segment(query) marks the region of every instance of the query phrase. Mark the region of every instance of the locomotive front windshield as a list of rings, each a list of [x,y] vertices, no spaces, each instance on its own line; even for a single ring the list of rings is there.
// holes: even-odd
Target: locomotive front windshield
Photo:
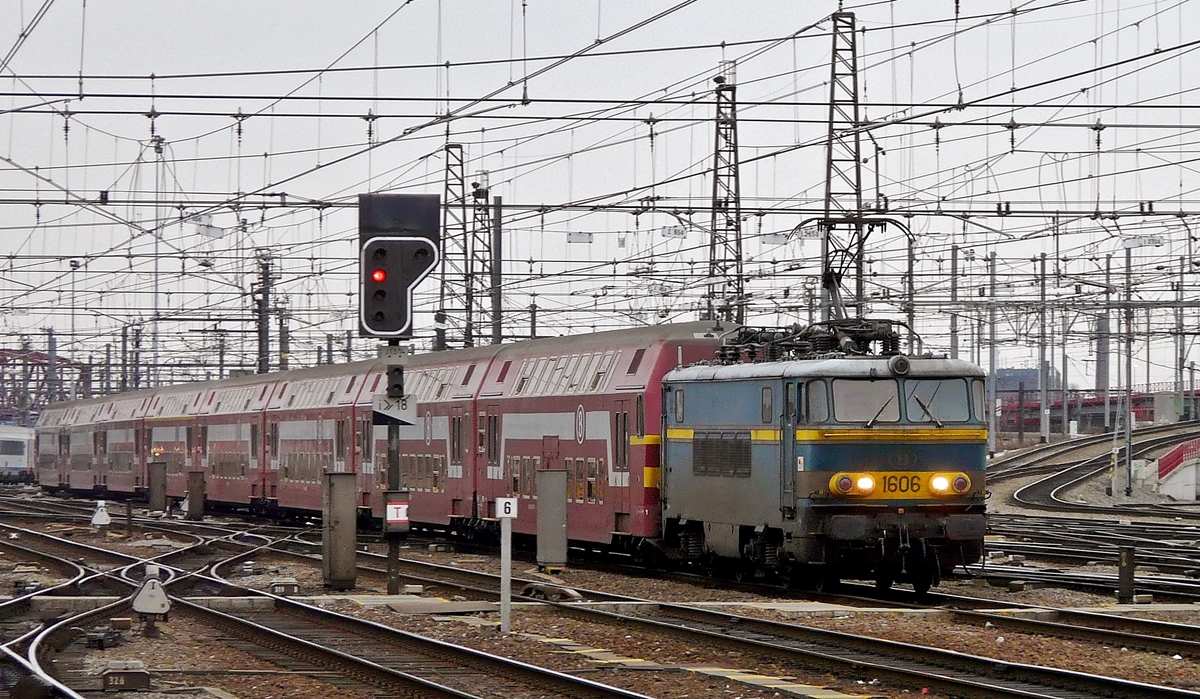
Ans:
[[[835,420],[842,422],[865,422],[872,424],[879,422],[897,422],[900,418],[900,412],[896,381],[891,379],[866,380],[834,379],[832,383],[833,389],[832,394]]]
[[[960,423],[971,421],[973,402],[977,414],[982,415],[982,381],[969,382],[962,378],[928,379],[909,378],[904,380],[886,379],[833,379],[831,394],[834,420],[838,422],[861,423],[872,426],[878,423],[896,423],[902,420],[912,423],[930,423],[940,426],[945,423]]]
[[[943,422],[963,422],[970,419],[970,408],[968,400],[967,383],[961,379],[908,379],[903,382],[906,402],[906,413],[910,422],[932,422],[936,424]]]

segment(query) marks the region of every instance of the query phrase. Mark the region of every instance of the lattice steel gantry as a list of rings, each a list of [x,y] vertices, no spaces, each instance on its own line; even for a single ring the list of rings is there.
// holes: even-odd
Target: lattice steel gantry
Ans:
[[[828,122],[825,202],[822,229],[822,320],[828,320],[837,309],[828,292],[829,276],[838,284],[845,273],[853,267],[855,274],[855,296],[854,305],[859,316],[863,314],[864,281],[862,252],[867,230],[863,222],[859,97],[857,81],[857,61],[854,13],[836,11],[832,16],[832,44]]]
[[[462,144],[448,143],[443,148],[446,160],[442,218],[442,254],[439,272],[440,282],[438,306],[435,316],[435,350],[448,349],[451,341],[463,346],[469,346],[469,316],[467,299],[470,282],[468,275],[469,259],[467,224],[467,196],[464,149]]]
[[[706,319],[720,318],[740,324],[744,323],[746,306],[742,243],[738,147],[737,139],[736,90],[735,61],[721,61],[719,75],[715,77],[716,121],[713,170],[712,211],[710,244],[709,283],[706,296]]]

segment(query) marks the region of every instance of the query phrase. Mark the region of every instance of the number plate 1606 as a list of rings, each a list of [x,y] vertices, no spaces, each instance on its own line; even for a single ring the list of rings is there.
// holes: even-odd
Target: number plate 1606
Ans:
[[[881,489],[883,493],[890,494],[917,494],[921,493],[923,488],[922,477],[916,474],[893,474],[881,476]]]

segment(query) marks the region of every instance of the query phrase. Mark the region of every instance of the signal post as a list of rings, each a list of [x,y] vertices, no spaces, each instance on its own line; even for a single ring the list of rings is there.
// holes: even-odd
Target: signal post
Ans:
[[[409,493],[403,486],[400,465],[400,428],[416,425],[416,403],[404,388],[404,362],[411,349],[399,346],[400,341],[410,339],[413,331],[413,294],[416,288],[437,266],[440,256],[440,197],[436,195],[364,194],[359,196],[360,277],[359,320],[360,335],[388,340],[380,349],[380,357],[387,365],[387,382],[385,395],[373,397],[373,425],[387,425],[387,483],[383,529],[388,545],[388,595],[400,592],[399,546],[409,531]]]

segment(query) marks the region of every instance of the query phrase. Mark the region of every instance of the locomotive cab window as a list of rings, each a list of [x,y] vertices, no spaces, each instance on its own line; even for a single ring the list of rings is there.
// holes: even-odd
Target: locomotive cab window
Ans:
[[[971,415],[966,381],[957,377],[948,379],[904,379],[905,409],[908,421],[916,423],[933,423],[939,425],[945,422],[963,422],[969,420]]]
[[[773,422],[774,415],[773,398],[773,392],[771,387],[765,387],[761,389],[762,403],[762,410],[761,419],[764,424],[769,424]]]
[[[832,392],[834,416],[838,422],[862,422],[872,425],[879,422],[896,422],[900,420],[900,407],[897,392],[897,382],[893,379],[860,380],[848,379],[833,379],[832,384]]]
[[[684,420],[684,393],[682,389],[676,389],[674,393],[674,415],[676,423],[682,423]]]
[[[803,422],[812,423],[823,423],[828,421],[829,417],[828,398],[826,384],[822,380],[808,381],[804,386],[804,411],[801,417]]]
[[[987,421],[987,414],[985,396],[985,383],[983,379],[971,379],[971,392],[974,414],[977,420],[982,421]]]

